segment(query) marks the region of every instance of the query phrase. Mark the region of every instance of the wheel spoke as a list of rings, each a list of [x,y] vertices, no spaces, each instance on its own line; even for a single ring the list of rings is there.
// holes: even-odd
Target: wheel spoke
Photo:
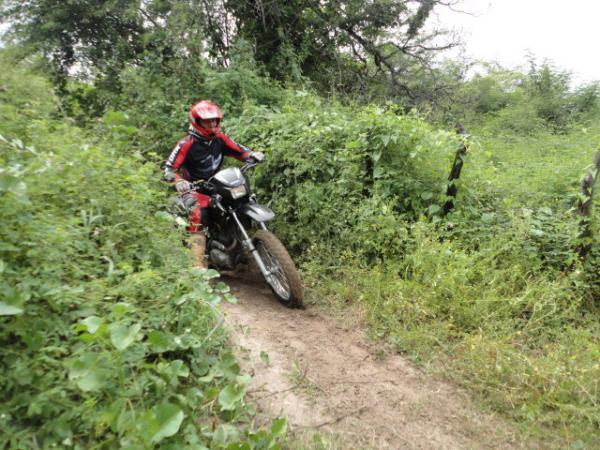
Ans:
[[[284,299],[289,299],[291,294],[287,278],[281,266],[275,257],[270,253],[262,242],[259,242],[258,249],[261,257],[266,267],[271,274],[269,282],[275,291]]]
[[[260,229],[254,234],[253,241],[258,257],[261,261],[260,267],[266,272],[265,280],[279,301],[288,307],[293,308],[302,307],[303,301],[303,293],[301,281],[297,270],[287,250],[274,234],[265,229]]]

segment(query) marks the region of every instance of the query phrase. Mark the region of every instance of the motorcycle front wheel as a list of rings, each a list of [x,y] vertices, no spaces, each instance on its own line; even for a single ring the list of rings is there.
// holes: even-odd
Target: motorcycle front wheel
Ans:
[[[290,308],[298,308],[303,306],[303,291],[300,277],[293,261],[284,246],[274,234],[266,230],[258,230],[253,237],[253,243],[267,269],[272,275],[270,280],[266,280],[274,294],[281,303]]]

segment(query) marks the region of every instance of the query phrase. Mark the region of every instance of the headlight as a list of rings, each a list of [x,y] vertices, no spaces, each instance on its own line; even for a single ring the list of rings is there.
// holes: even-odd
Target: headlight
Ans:
[[[247,191],[245,185],[241,185],[230,189],[231,194],[233,199],[237,199],[242,197],[246,195]]]

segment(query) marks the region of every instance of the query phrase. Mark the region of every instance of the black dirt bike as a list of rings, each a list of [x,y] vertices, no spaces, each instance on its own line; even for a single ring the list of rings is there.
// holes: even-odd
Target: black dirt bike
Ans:
[[[232,270],[252,258],[276,297],[284,305],[290,307],[303,307],[303,290],[299,274],[292,259],[284,246],[276,236],[267,229],[266,222],[274,218],[275,214],[271,209],[258,203],[244,174],[256,166],[257,162],[248,162],[242,168],[232,167],[221,170],[208,180],[191,183],[193,189],[212,197],[208,233],[207,252],[210,265],[219,270]],[[259,229],[250,238],[249,231],[255,221]]]

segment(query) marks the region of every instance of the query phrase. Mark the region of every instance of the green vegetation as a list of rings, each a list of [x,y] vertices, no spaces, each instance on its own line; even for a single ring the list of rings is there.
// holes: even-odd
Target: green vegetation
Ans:
[[[340,91],[364,98],[392,98],[410,106],[431,95],[413,79],[426,78],[434,85],[438,75],[431,73],[431,61],[438,50],[457,45],[443,30],[433,30],[424,26],[434,8],[448,5],[443,0],[378,0],[367,2],[356,0],[336,0],[320,3],[304,0],[275,0],[267,6],[256,0],[219,0],[203,2],[121,0],[117,2],[93,3],[58,3],[53,0],[33,0],[24,4],[18,0],[4,0],[0,5],[0,18],[10,21],[14,36],[22,44],[42,53],[52,60],[52,73],[61,89],[68,80],[70,71],[93,77],[97,86],[112,94],[120,93],[122,72],[131,66],[151,68],[158,77],[181,75],[173,90],[190,83],[198,90],[204,83],[202,65],[227,73],[242,41],[248,46],[262,73],[280,81],[299,83],[308,78],[322,93]]]
[[[574,250],[582,241],[575,209],[582,198],[579,185],[600,142],[600,84],[572,88],[569,73],[532,59],[525,73],[489,65],[485,73],[468,79],[460,62],[431,67],[434,52],[422,25],[438,1],[324,2],[320,8],[303,1],[274,3],[273,14],[260,10],[261,2],[106,2],[103,8],[39,0],[26,3],[8,0],[0,3],[0,16],[11,20],[16,47],[3,51],[0,84],[1,301],[2,383],[1,442],[19,448],[52,445],[143,446],[257,448],[275,446],[286,425],[277,420],[269,431],[251,432],[246,424],[253,412],[243,401],[244,378],[225,346],[215,307],[226,287],[209,285],[206,274],[185,271],[186,257],[171,223],[159,214],[166,197],[157,179],[159,163],[185,129],[188,104],[207,97],[224,107],[226,131],[242,143],[267,152],[267,162],[255,172],[257,187],[278,213],[275,228],[300,262],[314,301],[362,314],[376,338],[385,339],[423,365],[469,388],[489,407],[515,420],[526,433],[547,438],[549,446],[599,447],[600,425],[599,390],[600,206],[594,201],[592,253],[582,262]],[[461,138],[449,131],[458,120],[472,133],[454,210],[444,217],[447,176]],[[389,40],[391,31],[403,37],[404,48]],[[46,80],[33,72],[51,74],[56,98]],[[227,26],[235,20],[238,35]]]
[[[243,399],[248,377],[243,374],[225,343],[216,306],[223,296],[230,299],[226,285],[208,283],[215,273],[191,271],[179,234],[168,219],[161,216],[164,192],[157,179],[157,159],[129,148],[128,137],[135,129],[117,123],[115,113],[85,131],[56,116],[58,103],[47,82],[2,53],[0,128],[0,273],[0,343],[0,423],[2,448],[48,448],[54,446],[73,448],[148,448],[160,444],[161,448],[274,448],[285,430],[285,420],[275,421],[270,430],[252,431],[247,424],[253,413]]]
[[[393,108],[369,107],[351,108],[326,102],[305,92],[291,93],[280,109],[272,112],[257,108],[250,108],[240,117],[229,122],[234,134],[244,141],[267,149],[270,156],[256,180],[264,195],[270,195],[282,225],[278,231],[299,252],[312,251],[325,267],[336,262],[341,251],[362,252],[371,259],[399,257],[405,250],[403,235],[406,231],[407,221],[415,218],[428,209],[433,214],[439,209],[435,203],[443,195],[445,168],[450,164],[458,139],[448,132],[435,130],[416,116],[400,116]]]
[[[392,108],[352,107],[326,103],[302,91],[291,95],[277,112],[250,107],[237,121],[232,121],[237,137],[266,148],[270,157],[257,181],[280,214],[277,231],[302,255],[305,276],[312,286],[315,302],[326,298],[336,309],[355,305],[377,337],[391,341],[398,350],[480,394],[488,406],[516,418],[527,433],[542,437],[548,428],[555,430],[548,445],[596,446],[599,426],[597,379],[600,375],[597,310],[600,238],[596,234],[594,252],[583,266],[575,255],[579,220],[573,211],[579,197],[579,181],[592,160],[600,135],[600,126],[569,123],[570,131],[557,134],[553,126],[542,126],[538,132],[522,136],[508,130],[496,135],[481,127],[479,135],[471,138],[470,150],[460,185],[456,210],[446,217],[440,217],[451,160],[459,140],[449,133],[437,131],[416,116],[397,116]],[[593,222],[599,224],[600,210],[596,208]]]

